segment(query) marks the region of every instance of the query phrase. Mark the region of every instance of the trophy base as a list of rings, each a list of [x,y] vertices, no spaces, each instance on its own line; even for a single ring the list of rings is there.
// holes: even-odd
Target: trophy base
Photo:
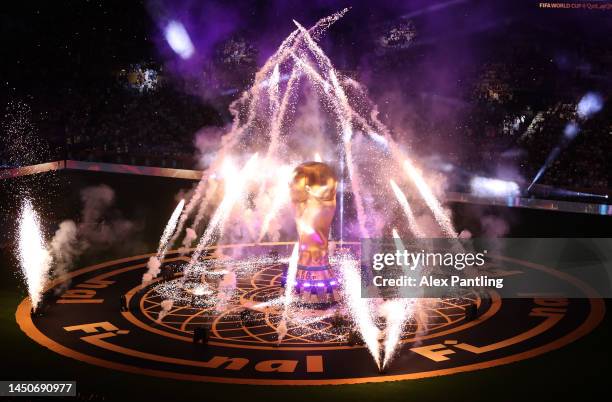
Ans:
[[[295,290],[300,304],[306,305],[312,308],[326,308],[334,304],[339,300],[338,283],[333,271],[329,265],[321,266],[308,266],[298,265],[297,269]]]

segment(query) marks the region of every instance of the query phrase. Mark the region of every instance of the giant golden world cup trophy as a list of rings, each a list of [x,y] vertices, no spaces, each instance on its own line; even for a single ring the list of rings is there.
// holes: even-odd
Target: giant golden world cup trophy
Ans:
[[[291,185],[291,197],[294,208],[295,218],[299,240],[299,255],[296,279],[296,290],[302,302],[311,303],[330,303],[338,299],[337,292],[337,281],[329,263],[328,239],[331,225],[336,210],[336,198],[337,178],[332,168],[325,163],[317,162],[307,162],[298,166],[294,171],[294,175]]]

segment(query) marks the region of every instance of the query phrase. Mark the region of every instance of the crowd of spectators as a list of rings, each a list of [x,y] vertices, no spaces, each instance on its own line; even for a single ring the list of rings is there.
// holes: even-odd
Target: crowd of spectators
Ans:
[[[418,93],[402,94],[399,99],[412,102],[402,107],[414,111],[399,125],[412,131],[410,137],[397,139],[411,141],[421,155],[439,154],[443,159],[469,173],[498,177],[501,171],[512,170],[523,186],[528,185],[542,167],[547,167],[537,183],[579,191],[609,190],[609,145],[612,134],[612,108],[606,103],[601,112],[586,120],[576,117],[576,104],[588,89],[598,88],[605,98],[605,73],[612,64],[612,49],[602,49],[596,54],[587,46],[574,56],[576,60],[598,60],[588,69],[583,69],[579,61],[550,60],[538,56],[543,50],[521,35],[508,39],[507,47],[486,61],[474,65],[462,87],[465,93],[452,98],[418,89]],[[247,74],[239,74],[246,80],[235,86],[236,90],[214,104],[200,96],[189,95],[183,83],[166,81],[155,65],[138,65],[136,75],[133,68],[115,75],[112,79],[89,80],[94,85],[68,86],[60,98],[40,95],[21,100],[29,107],[6,107],[17,111],[31,108],[31,124],[22,129],[24,136],[36,129],[48,143],[49,152],[39,152],[39,160],[66,159],[194,169],[197,165],[194,135],[201,128],[222,126],[229,121],[228,108],[230,98],[247,85]],[[377,55],[376,61],[386,70],[400,58],[416,64],[407,45],[399,47],[404,53],[394,53],[390,50]],[[18,164],[9,146],[0,150],[0,162],[4,167]],[[221,54],[249,55],[243,42],[229,41],[233,45]],[[578,125],[577,134],[569,141],[563,133],[572,121]],[[395,106],[389,113],[382,113],[384,119],[392,119],[405,111]],[[250,56],[243,64],[254,70],[254,59]],[[416,90],[414,81],[397,91]],[[3,128],[16,116],[5,113]],[[159,81],[145,85],[152,77]],[[375,102],[385,97],[373,95]],[[440,112],[445,107],[455,113]],[[224,70],[234,71],[224,64]],[[354,78],[361,79],[357,70]],[[19,121],[29,120],[19,116]]]
[[[170,86],[161,85],[153,90],[139,91],[112,83],[106,87],[100,86],[72,91],[61,100],[51,100],[40,97],[18,101],[30,111],[26,118],[32,120],[31,126],[49,149],[36,155],[29,155],[26,161],[22,155],[11,155],[11,147],[3,147],[0,157],[3,166],[44,161],[64,159],[181,168],[192,168],[197,164],[194,134],[202,127],[223,125],[221,114],[217,108],[195,96],[189,95]],[[6,112],[3,121],[9,123],[17,117],[14,112]],[[32,137],[31,128],[14,134],[21,137]],[[15,109],[14,105],[6,108]]]
[[[40,104],[31,99],[33,127],[44,134],[49,143],[49,152],[39,154],[45,160],[66,159],[178,168],[193,168],[197,166],[194,133],[204,127],[223,125],[222,109],[228,105],[214,107],[199,98],[174,89],[169,85],[161,85],[153,90],[134,91],[119,84],[73,92],[62,101]],[[557,102],[542,108],[521,107],[502,101],[512,99],[507,93],[492,94],[488,91],[476,97],[461,127],[452,133],[452,143],[461,145],[456,150],[446,150],[446,160],[473,174],[496,175],[498,165],[512,166],[527,185],[557,146],[560,151],[558,157],[554,158],[538,183],[576,190],[600,190],[609,188],[607,169],[610,137],[612,133],[612,118],[608,107],[592,119],[580,123],[580,133],[571,141],[564,140],[564,130],[568,123],[576,120],[575,102]],[[499,74],[489,72],[484,75],[485,81],[496,80]],[[4,154],[0,158],[4,166],[16,163]],[[414,121],[414,125],[422,124],[421,133],[427,133],[426,122]],[[490,85],[498,91],[504,86]],[[476,91],[484,87],[481,82]]]
[[[66,123],[65,152],[67,159],[76,159],[168,167],[191,168],[195,165],[194,133],[199,129],[206,126],[217,126],[222,124],[220,114],[211,106],[204,103],[197,98],[163,86],[157,90],[136,94],[123,91],[116,91],[109,100],[100,100],[92,104],[86,102],[86,109],[75,111],[69,115]]]
[[[544,170],[536,183],[569,190],[599,193],[607,193],[610,188],[609,169],[610,141],[612,137],[612,109],[606,96],[610,84],[602,81],[596,71],[562,70],[555,66],[540,66],[540,71],[532,64],[494,62],[481,65],[471,84],[472,92],[466,95],[461,110],[454,115],[455,126],[441,129],[423,124],[415,130],[419,135],[437,137],[436,143],[425,145],[430,149],[440,149],[447,161],[469,173],[486,175],[490,177],[506,174],[505,178],[519,181],[523,188],[527,187],[539,172]],[[581,118],[577,113],[577,103],[594,88],[603,101],[603,108],[588,118]],[[612,61],[612,51],[608,50],[597,59]],[[524,82],[535,83],[530,86]],[[423,113],[425,121],[429,118]]]
[[[577,191],[604,190],[610,189],[609,170],[610,140],[612,136],[612,112],[605,108],[591,119],[583,121],[576,116],[576,102],[556,102],[550,106],[537,110],[528,108],[496,118],[491,115],[491,111],[473,110],[467,123],[453,139],[454,144],[461,144],[457,156],[452,162],[469,172],[493,176],[501,172],[510,173],[506,178],[521,180],[524,187],[528,186],[541,169],[545,169],[536,183]],[[567,135],[568,126],[575,126],[577,130],[574,137]]]

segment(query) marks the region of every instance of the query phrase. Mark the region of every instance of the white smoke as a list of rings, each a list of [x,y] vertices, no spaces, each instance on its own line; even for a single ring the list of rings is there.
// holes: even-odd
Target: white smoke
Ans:
[[[500,237],[504,237],[509,232],[510,228],[508,223],[503,219],[499,217],[492,215],[486,215],[481,218],[481,224],[482,228],[483,236],[488,237],[493,237],[495,238]]]
[[[83,207],[80,218],[76,221],[72,220],[62,221],[49,244],[49,249],[54,262],[54,273],[58,276],[63,276],[71,269],[76,259],[82,255],[85,251],[95,249],[95,250],[106,249],[114,245],[119,244],[132,237],[135,227],[132,222],[120,218],[110,219],[105,219],[111,210],[115,197],[114,191],[105,184],[86,188],[81,191],[80,196]]]
[[[145,284],[152,281],[152,280],[159,275],[160,271],[161,263],[160,259],[156,255],[149,258],[146,266],[148,271],[144,274],[143,273],[142,283]]]
[[[283,318],[276,329],[277,335],[277,344],[279,345],[287,334],[288,333],[287,320]]]
[[[164,317],[169,313],[173,306],[174,301],[171,299],[166,299],[161,302],[161,306],[162,310],[159,312],[157,320],[158,323],[161,322]]]
[[[468,239],[472,238],[472,234],[470,230],[464,229],[459,234],[458,238],[461,239]]]
[[[181,254],[185,254],[188,250],[188,249],[193,243],[197,238],[197,234],[195,230],[192,228],[186,228],[185,231],[185,236],[182,243],[182,247],[178,250]]]
[[[207,127],[198,131],[195,136],[194,144],[198,152],[198,162],[201,168],[206,168],[213,164],[216,157],[222,135],[229,130],[229,127]]]
[[[58,230],[55,233],[49,245],[54,261],[54,271],[59,276],[63,276],[68,270],[72,264],[73,259],[82,252],[77,236],[78,229],[76,223],[71,220],[67,220],[60,223]]]
[[[223,311],[230,300],[233,296],[236,288],[236,273],[230,270],[226,272],[219,284],[218,289],[218,301],[215,307],[217,311]]]

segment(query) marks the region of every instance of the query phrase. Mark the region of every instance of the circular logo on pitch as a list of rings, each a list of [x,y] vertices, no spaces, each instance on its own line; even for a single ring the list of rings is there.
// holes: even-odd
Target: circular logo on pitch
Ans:
[[[583,336],[597,326],[604,316],[604,303],[584,284],[573,278],[530,262],[500,258],[493,261],[490,276],[504,277],[504,281],[520,281],[523,275],[535,271],[553,281],[561,281],[583,293],[585,298],[575,299],[524,295],[522,299],[502,299],[496,292],[464,291],[451,298],[428,299],[422,302],[417,315],[403,324],[395,357],[381,374],[362,339],[356,339],[351,325],[338,317],[333,307],[303,307],[300,320],[291,320],[280,343],[278,335],[284,312],[282,306],[275,303],[284,291],[283,277],[287,268],[285,260],[272,258],[261,262],[237,278],[230,297],[206,304],[206,290],[193,286],[179,286],[184,266],[190,262],[190,255],[169,252],[164,263],[164,274],[143,286],[141,282],[149,255],[130,257],[80,269],[53,283],[43,313],[31,316],[28,298],[21,302],[16,315],[21,329],[35,341],[64,356],[111,369],[169,378],[202,381],[276,385],[291,384],[300,385],[335,384],[414,379],[488,368],[533,357],[561,347]],[[265,248],[268,255],[285,255],[291,252],[291,243],[268,243],[256,247]],[[205,258],[215,259],[232,245],[209,249]],[[206,328],[207,343],[195,342],[199,328]],[[477,319],[467,319],[466,308],[476,305]],[[167,304],[170,291],[174,303]]]

